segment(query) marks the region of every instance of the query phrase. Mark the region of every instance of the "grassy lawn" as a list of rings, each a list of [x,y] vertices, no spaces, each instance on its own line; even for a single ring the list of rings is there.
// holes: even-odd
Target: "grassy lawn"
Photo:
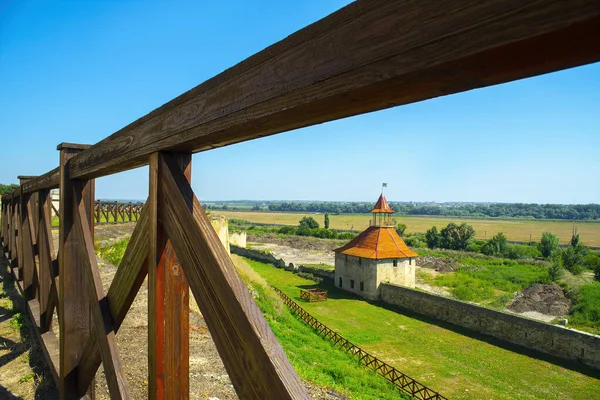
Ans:
[[[314,282],[302,278],[292,273],[261,263],[248,261],[254,270],[270,284],[277,287],[300,304],[315,317],[353,342],[412,377],[451,399],[588,399],[597,398],[600,391],[600,380],[578,372],[496,346],[455,332],[446,328],[398,313],[375,304],[360,300],[330,285],[319,284],[329,291],[329,301],[321,303],[303,303],[299,298],[299,288],[315,287]]]
[[[324,264],[325,263],[320,263],[318,264],[302,264],[305,265],[305,266],[317,269],[328,271],[334,271],[335,269],[336,268],[332,265]]]
[[[254,298],[298,374],[303,379],[314,383],[322,387],[333,389],[354,399],[386,399],[411,398],[402,393],[393,385],[364,367],[354,358],[332,345],[329,341],[318,336],[312,329],[290,313],[279,297],[255,271],[241,258],[234,255],[232,258],[240,274],[249,287]]]
[[[571,239],[573,225],[571,221],[521,220],[477,219],[455,217],[395,216],[398,221],[407,225],[407,233],[418,232],[425,232],[434,225],[440,228],[451,222],[459,223],[466,222],[472,225],[476,231],[476,239],[490,238],[499,232],[503,232],[509,240],[514,241],[529,242],[530,234],[533,241],[538,242],[543,232],[550,232],[560,237],[560,243],[565,244]],[[298,221],[304,216],[312,216],[323,226],[323,214],[305,213],[260,212],[244,211],[230,211],[212,210],[214,214],[224,215],[229,218],[246,220],[250,222],[291,225],[298,225]],[[341,214],[339,215],[330,215],[330,227],[336,229],[350,229],[362,231],[368,227],[371,214]],[[600,222],[577,222],[576,225],[582,241],[589,246],[600,247]]]
[[[475,302],[491,308],[504,308],[510,300],[514,297],[514,293],[520,291],[534,283],[548,283],[549,279],[547,267],[500,258],[482,257],[474,258],[466,256],[453,256],[464,266],[459,268],[455,272],[441,274],[434,277],[426,273],[420,273],[419,277],[429,284],[448,288],[453,297],[460,300]],[[430,250],[422,250],[421,253],[444,257],[448,257],[447,253],[442,253]]]

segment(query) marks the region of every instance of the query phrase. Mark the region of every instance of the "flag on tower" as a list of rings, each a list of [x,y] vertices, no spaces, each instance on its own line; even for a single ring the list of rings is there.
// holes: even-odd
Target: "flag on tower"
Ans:
[[[387,183],[383,183],[382,186],[383,187],[387,187]]]

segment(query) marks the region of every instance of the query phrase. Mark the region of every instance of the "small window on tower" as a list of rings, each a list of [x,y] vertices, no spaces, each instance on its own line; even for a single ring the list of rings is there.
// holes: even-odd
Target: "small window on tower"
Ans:
[[[348,260],[348,255],[345,255],[345,262],[349,261]]]
[[[339,277],[339,286],[341,289],[342,285],[342,277]]]
[[[393,260],[393,267],[397,267],[397,260]]]
[[[409,258],[409,265],[412,265],[412,258]]]
[[[360,290],[363,291],[364,291],[364,282],[360,282]]]
[[[359,266],[362,265],[362,258],[357,259],[359,260]]]
[[[354,280],[350,280],[350,288],[353,289],[354,289]]]

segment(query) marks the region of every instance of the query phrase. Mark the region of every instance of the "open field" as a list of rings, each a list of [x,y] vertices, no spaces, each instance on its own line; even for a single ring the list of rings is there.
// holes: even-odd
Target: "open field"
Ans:
[[[299,288],[315,287],[314,282],[302,278],[292,273],[257,262],[249,261],[252,268],[270,284],[279,288],[322,322],[356,344],[426,385],[452,399],[514,399],[519,398],[542,399],[595,399],[600,391],[600,379],[539,359],[530,357],[456,332],[428,321],[414,318],[356,298],[330,285],[320,285],[329,291],[329,301],[321,303],[306,303],[299,300]]]
[[[481,239],[490,238],[498,232],[504,232],[510,241],[528,242],[530,238],[535,242],[539,241],[543,232],[550,232],[558,236],[561,244],[567,244],[571,238],[573,223],[569,221],[531,220],[511,220],[479,219],[452,217],[409,216],[396,216],[397,221],[407,225],[407,233],[418,232],[424,232],[435,225],[439,229],[451,222],[459,223],[466,222],[472,225],[476,231],[476,238]],[[212,210],[211,213],[223,215],[230,219],[240,219],[258,223],[293,225],[298,225],[298,221],[304,216],[312,216],[323,226],[323,213],[290,213],[239,211],[219,211]],[[341,214],[339,215],[330,215],[330,227],[335,229],[356,230],[362,231],[368,226],[371,214]],[[576,222],[576,227],[583,243],[589,246],[600,247],[600,222]]]

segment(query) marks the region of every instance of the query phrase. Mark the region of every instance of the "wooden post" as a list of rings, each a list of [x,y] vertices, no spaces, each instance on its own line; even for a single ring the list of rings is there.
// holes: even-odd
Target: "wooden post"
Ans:
[[[52,212],[52,200],[49,189],[38,191],[38,226],[37,247],[39,263],[38,265],[39,279],[40,327],[42,332],[46,332],[51,328],[52,320],[52,315],[57,302],[55,276],[56,276],[54,251],[51,228]]]
[[[189,288],[182,268],[161,222],[161,205],[163,201],[159,192],[159,183],[164,172],[160,166],[163,153],[155,153],[150,156],[150,185],[149,204],[150,256],[148,284],[149,322],[148,328],[149,340],[149,399],[189,399]],[[178,166],[189,182],[191,178],[191,154],[174,154]]]
[[[75,201],[75,191],[76,186],[82,187],[82,200],[89,215],[90,229],[93,233],[94,180],[88,180],[82,185],[75,185],[75,181],[69,177],[68,161],[75,155],[89,147],[84,145],[62,143],[56,149],[60,151],[60,193],[59,260],[59,305],[60,325],[60,389],[61,399],[80,398],[87,394],[90,398],[94,398],[94,381],[89,387],[87,393],[81,393],[77,388],[77,366],[85,346],[90,336],[91,312],[86,287],[85,272],[82,267],[82,245],[74,231],[74,223],[78,205]]]
[[[38,282],[35,261],[34,243],[33,240],[34,234],[32,231],[33,227],[32,218],[34,218],[31,203],[36,201],[32,193],[26,194],[21,189],[21,193],[19,206],[20,210],[19,221],[19,255],[19,269],[22,273],[23,289],[27,301],[38,296],[38,292],[37,283]],[[35,178],[35,176],[18,176],[19,181],[22,189],[22,185],[29,180]]]

